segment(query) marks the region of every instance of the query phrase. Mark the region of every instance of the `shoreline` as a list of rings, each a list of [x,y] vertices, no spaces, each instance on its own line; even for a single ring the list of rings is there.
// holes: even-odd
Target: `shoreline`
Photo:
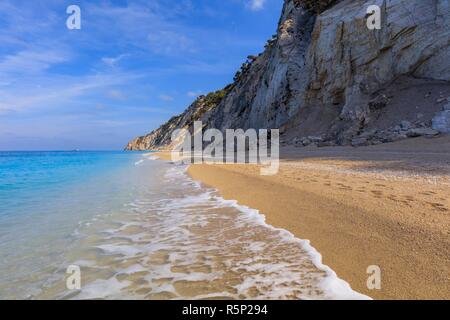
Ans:
[[[333,270],[356,291],[376,299],[449,299],[449,253],[450,243],[448,231],[450,226],[449,214],[448,185],[450,181],[450,137],[441,137],[430,144],[428,139],[413,139],[399,143],[360,148],[343,147],[300,149],[288,148],[282,149],[282,159],[279,174],[267,178],[259,175],[259,167],[254,165],[216,165],[196,164],[189,167],[188,172],[192,178],[218,190],[222,198],[237,200],[239,204],[259,210],[266,218],[267,223],[277,228],[285,229],[301,239],[308,239],[313,247],[322,255],[324,265],[328,266]],[[366,284],[368,277],[367,268],[372,265],[380,266],[382,274],[382,290],[368,290]],[[160,154],[161,160],[168,160],[170,154]]]

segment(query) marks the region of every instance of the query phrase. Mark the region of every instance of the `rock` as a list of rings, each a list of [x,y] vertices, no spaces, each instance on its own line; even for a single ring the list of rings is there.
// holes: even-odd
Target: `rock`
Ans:
[[[307,64],[311,75],[310,80],[322,82],[321,91],[309,95],[315,99],[331,104],[336,92],[342,92],[344,103],[342,113],[344,119],[357,118],[356,114],[361,114],[361,107],[365,100],[370,101],[370,94],[381,88],[381,84],[387,84],[398,76],[410,72],[412,76],[425,77],[432,79],[450,80],[450,52],[449,48],[450,22],[448,18],[450,8],[445,1],[433,1],[436,7],[431,6],[429,2],[421,0],[394,0],[388,1],[376,0],[366,1],[344,1],[328,10],[318,17],[313,33]],[[374,32],[365,27],[366,17],[364,8],[374,4],[379,5],[385,14],[381,32]]]
[[[389,98],[384,94],[380,94],[375,98],[370,101],[369,102],[369,106],[370,110],[379,110],[385,108],[389,102]]]
[[[378,140],[373,140],[369,142],[373,145],[378,145],[384,143],[382,141]]]
[[[337,144],[333,141],[322,141],[324,142],[320,142],[316,145],[319,147],[326,147],[337,146]]]
[[[383,142],[393,142],[401,140],[408,138],[406,134],[403,134],[391,133],[381,138],[382,143]]]
[[[303,138],[302,137],[301,142],[304,146],[307,146],[311,144],[313,142],[309,139],[307,138]]]
[[[402,121],[400,125],[401,129],[406,130],[407,130],[411,129],[412,125],[411,122],[407,121]]]
[[[166,148],[170,148],[171,142],[172,144],[171,137],[173,131],[180,128],[192,128],[194,121],[207,119],[212,109],[216,108],[233,87],[232,85],[228,85],[224,89],[204,95],[200,96],[181,114],[173,117],[163,125],[146,136],[139,137],[129,142],[125,149],[128,150],[157,150]]]
[[[368,141],[367,138],[363,137],[359,137],[354,139],[353,139],[351,143],[352,146],[363,146],[368,145]]]
[[[324,141],[323,140],[323,138],[319,136],[309,136],[306,138],[312,142],[312,143],[316,143]]]
[[[371,111],[383,108],[389,103],[388,98],[382,94],[372,99],[373,95],[388,87],[395,80],[405,76],[423,79],[450,81],[450,7],[447,0],[357,0],[326,0],[325,10],[307,10],[304,0],[284,0],[276,37],[272,38],[262,54],[236,78],[234,82],[215,103],[209,104],[202,100],[195,102],[185,111],[148,135],[134,139],[126,148],[130,150],[142,150],[167,147],[170,143],[171,133],[176,129],[190,127],[194,119],[202,120],[206,128],[227,129],[248,129],[279,128],[286,125],[286,136],[289,130],[301,130],[302,125],[311,126],[312,120],[321,119],[320,130],[317,135],[332,135],[340,143],[352,143],[356,134],[360,132],[371,118]],[[366,26],[366,8],[374,4],[382,7],[382,30],[369,30]],[[446,116],[442,114],[434,123],[441,127]],[[403,136],[398,134],[385,138],[391,140]],[[321,139],[312,139],[311,143],[323,143]],[[402,126],[407,132],[413,126]],[[314,4],[320,1],[307,1]]]
[[[445,110],[437,114],[432,120],[432,128],[437,131],[443,133],[450,133],[450,109],[445,109]],[[449,107],[449,105],[446,106]]]
[[[430,137],[435,136],[439,134],[439,131],[435,130],[431,128],[413,128],[407,132],[407,136],[410,137],[415,137],[426,136]]]
[[[377,130],[371,130],[369,131],[365,131],[358,136],[360,138],[364,138],[369,139],[374,136],[377,132]]]

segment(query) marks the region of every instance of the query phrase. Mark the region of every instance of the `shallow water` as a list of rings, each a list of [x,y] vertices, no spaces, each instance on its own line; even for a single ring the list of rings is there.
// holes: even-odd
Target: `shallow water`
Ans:
[[[79,161],[69,169],[74,175],[67,174],[61,169],[58,174],[48,174],[55,181],[55,191],[44,182],[29,190],[22,190],[29,182],[23,181],[20,196],[32,203],[25,205],[10,194],[11,201],[0,205],[0,255],[5,258],[0,263],[0,298],[63,299],[213,299],[308,299],[363,298],[335,275],[333,271],[322,265],[320,256],[307,242],[296,238],[288,232],[265,224],[264,217],[255,210],[238,205],[235,201],[225,201],[214,190],[203,187],[188,177],[185,166],[159,161],[150,155],[119,153],[87,155],[96,159]],[[67,290],[67,268],[71,265],[79,266],[81,271],[81,290]],[[17,185],[9,173],[9,185],[2,175],[0,194],[6,200],[11,185]],[[42,167],[33,161],[37,168]]]

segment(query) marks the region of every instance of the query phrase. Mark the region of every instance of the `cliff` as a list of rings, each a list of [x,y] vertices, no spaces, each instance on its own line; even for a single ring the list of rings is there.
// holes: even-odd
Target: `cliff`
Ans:
[[[186,128],[188,129],[192,127],[195,121],[200,120],[209,115],[211,111],[219,105],[223,99],[230,91],[233,87],[233,85],[229,85],[221,90],[207,94],[206,96],[203,95],[198,98],[181,114],[172,118],[160,127],[149,134],[145,136],[139,137],[129,142],[125,149],[128,150],[138,150],[161,149],[169,147],[171,143],[171,135],[173,131],[179,128]]]
[[[235,76],[234,83],[215,93],[200,97],[184,112],[148,135],[131,141],[126,150],[160,149],[169,146],[172,131],[177,128],[190,128],[194,120],[202,120],[206,128],[216,128],[222,130],[229,128],[281,128],[283,143],[303,146],[311,144],[324,145],[346,144],[359,145],[384,143],[421,135],[430,136],[449,131],[450,116],[447,105],[450,92],[450,2],[446,0],[327,0],[322,1],[300,0],[285,0],[276,35],[268,41],[264,51],[257,56],[250,56]],[[375,4],[381,7],[381,30],[369,30],[366,25],[368,7]]]

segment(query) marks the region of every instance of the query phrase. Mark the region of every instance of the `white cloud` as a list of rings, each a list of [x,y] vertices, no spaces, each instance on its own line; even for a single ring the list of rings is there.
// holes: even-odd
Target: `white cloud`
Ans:
[[[107,64],[108,66],[113,67],[124,58],[129,55],[123,54],[120,55],[116,57],[104,57],[101,59],[103,63]]]
[[[196,51],[196,47],[191,39],[187,36],[183,34],[176,31],[160,30],[156,30],[149,34],[148,37],[149,44],[152,51],[159,54],[172,55],[178,54],[181,52],[188,52],[192,53]]]
[[[79,97],[97,90],[104,90],[124,83],[137,77],[136,75],[120,74],[115,73],[113,74],[100,74],[77,77],[56,76],[49,78],[39,78],[25,79],[21,85],[7,90],[0,90],[0,114],[12,112],[21,112],[32,109],[46,109],[54,107],[61,107],[68,103],[71,98]],[[35,83],[39,83],[38,87]]]
[[[172,114],[175,112],[161,108],[149,107],[151,108],[148,108],[144,109],[145,112],[161,114]]]
[[[6,75],[7,74],[33,74],[40,73],[51,67],[52,65],[64,62],[68,60],[68,56],[64,53],[48,49],[38,49],[34,50],[26,50],[10,55],[4,57],[2,61],[0,61],[0,74]]]
[[[160,99],[167,102],[174,101],[174,98],[172,96],[164,94],[163,94],[159,96],[159,100]]]
[[[266,0],[250,0],[249,5],[250,10],[254,11],[258,11],[263,9],[265,5]]]
[[[230,73],[230,70],[234,70],[235,66],[231,63],[222,61],[216,62],[206,62],[198,60],[192,60],[186,62],[182,64],[178,64],[174,65],[169,68],[166,68],[166,71],[171,71],[177,73],[185,73],[198,75],[198,74],[221,75]]]
[[[188,97],[195,98],[201,95],[203,93],[200,91],[189,91],[187,94]]]
[[[110,127],[115,127],[126,126],[132,124],[133,122],[128,121],[124,121],[105,119],[98,119],[100,120],[96,120],[92,121],[93,124],[101,126]]]
[[[125,100],[126,98],[125,94],[122,91],[113,89],[114,90],[110,90],[107,95],[108,97],[114,100]]]
[[[104,28],[109,28],[122,35],[115,40],[123,46],[134,46],[152,51],[154,53],[162,55],[175,56],[196,52],[197,47],[192,35],[194,30],[178,22],[180,16],[186,15],[192,9],[189,1],[182,1],[168,5],[162,1],[153,0],[140,2],[136,1],[125,6],[115,6],[108,2],[94,3],[89,3],[86,10],[95,18],[94,32],[103,32]]]

